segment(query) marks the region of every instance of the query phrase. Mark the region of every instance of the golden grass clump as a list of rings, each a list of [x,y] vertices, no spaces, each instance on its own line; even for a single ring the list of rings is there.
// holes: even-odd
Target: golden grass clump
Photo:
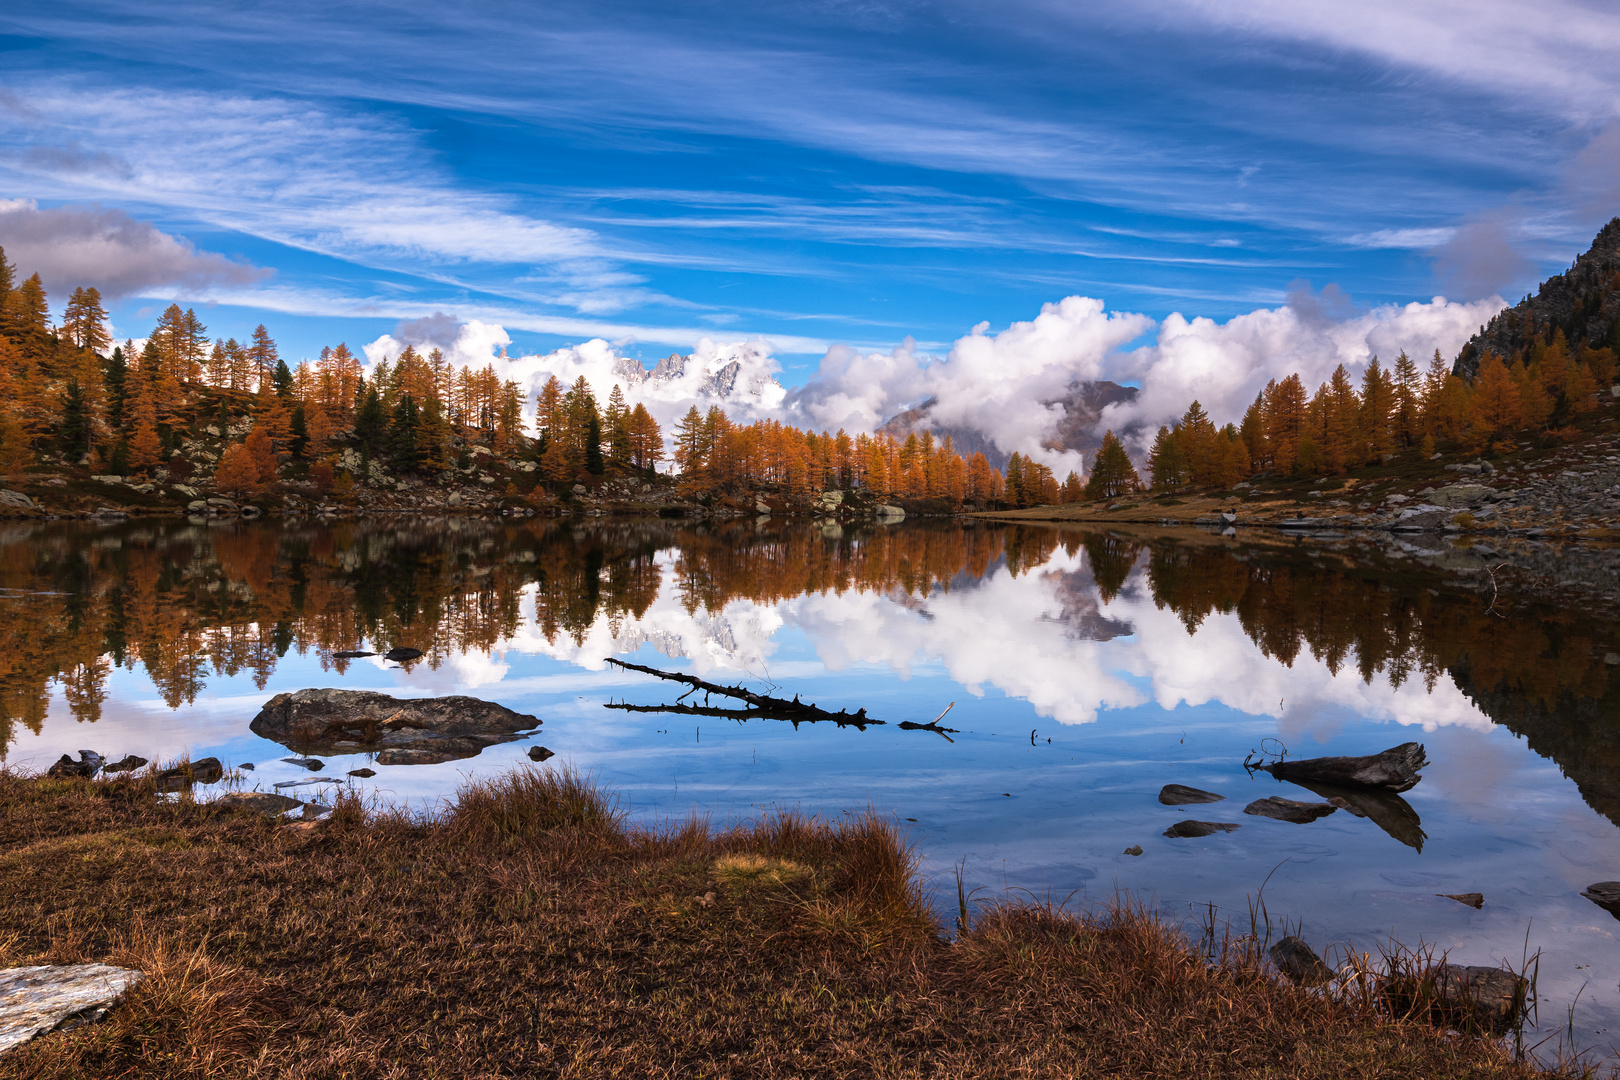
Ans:
[[[524,764],[499,777],[471,780],[460,787],[444,823],[450,830],[477,839],[531,839],[563,829],[582,830],[603,839],[622,836],[621,828],[625,815],[616,802],[595,787],[587,777],[570,768],[540,768]]]
[[[713,875],[721,885],[736,893],[757,886],[782,886],[809,878],[814,873],[810,868],[788,860],[776,859],[756,854],[722,855],[713,865]]]

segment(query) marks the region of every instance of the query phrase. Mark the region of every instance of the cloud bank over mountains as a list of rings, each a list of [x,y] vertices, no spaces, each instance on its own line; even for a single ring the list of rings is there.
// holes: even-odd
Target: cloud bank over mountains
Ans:
[[[1142,314],[1107,311],[1102,300],[1076,295],[1043,306],[1039,314],[994,333],[981,322],[940,357],[923,351],[909,338],[885,353],[833,346],[804,384],[784,389],[769,341],[700,342],[689,357],[671,356],[650,373],[613,343],[598,338],[553,352],[509,358],[496,355],[512,342],[500,325],[438,316],[408,321],[365,347],[369,361],[396,355],[407,345],[440,348],[459,365],[494,363],[503,378],[517,379],[532,395],[551,374],[569,384],[583,374],[603,400],[617,383],[629,401],[643,403],[667,429],[695,403],[702,411],[717,403],[739,422],[770,418],[817,430],[871,431],[893,415],[933,398],[932,425],[979,432],[1003,451],[1032,455],[1059,470],[1082,467],[1078,453],[1048,448],[1064,411],[1052,403],[1073,383],[1108,380],[1140,387],[1135,399],[1105,408],[1098,426],[1133,432],[1139,453],[1158,425],[1173,421],[1195,397],[1218,423],[1235,422],[1267,382],[1297,371],[1311,391],[1343,363],[1356,379],[1375,355],[1387,367],[1402,350],[1423,364],[1437,350],[1449,361],[1474,332],[1506,304],[1499,297],[1464,303],[1441,298],[1361,309],[1333,285],[1317,293],[1302,285],[1279,307],[1258,309],[1223,322],[1174,314],[1158,322]]]

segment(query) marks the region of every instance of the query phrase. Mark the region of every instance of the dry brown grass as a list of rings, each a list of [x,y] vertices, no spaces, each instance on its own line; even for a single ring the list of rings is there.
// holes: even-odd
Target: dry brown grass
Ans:
[[[26,1077],[1162,1077],[1528,1077],[1498,1045],[1414,1023],[1377,1021],[1366,1011],[1279,983],[1250,958],[1211,966],[1175,932],[1140,912],[1121,910],[1083,917],[1047,907],[991,907],[954,941],[944,937],[918,881],[913,855],[890,820],[871,812],[832,822],[785,813],[720,831],[701,821],[637,829],[584,778],[562,771],[527,769],[461,791],[454,806],[433,823],[344,801],[330,820],[308,829],[186,801],[159,801],[141,778],[102,783],[0,777],[0,963],[97,959],[139,967],[153,975],[103,1022],[51,1035],[0,1058],[0,1075]]]

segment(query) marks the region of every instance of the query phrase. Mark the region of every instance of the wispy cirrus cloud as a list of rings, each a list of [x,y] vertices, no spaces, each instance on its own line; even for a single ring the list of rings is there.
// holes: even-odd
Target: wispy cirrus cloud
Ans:
[[[122,90],[61,81],[34,84],[21,94],[31,111],[0,115],[0,124],[11,150],[0,159],[14,177],[27,176],[36,189],[71,198],[102,197],[180,209],[212,225],[305,250],[361,262],[498,263],[555,267],[563,278],[574,264],[588,277],[610,253],[593,233],[517,212],[501,197],[459,186],[411,128],[382,116],[357,114],[293,99],[176,91]],[[65,152],[67,146],[95,146],[94,161],[117,162],[117,168],[85,168],[85,155]]]

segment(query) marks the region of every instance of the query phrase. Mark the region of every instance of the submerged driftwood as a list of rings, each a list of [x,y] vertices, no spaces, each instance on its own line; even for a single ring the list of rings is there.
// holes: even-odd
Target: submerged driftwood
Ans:
[[[1421,778],[1419,771],[1427,765],[1424,746],[1415,742],[1408,742],[1373,755],[1358,757],[1328,757],[1289,761],[1285,760],[1251,766],[1271,773],[1276,779],[1308,784],[1324,784],[1347,788],[1369,788],[1402,793],[1416,785]]]

